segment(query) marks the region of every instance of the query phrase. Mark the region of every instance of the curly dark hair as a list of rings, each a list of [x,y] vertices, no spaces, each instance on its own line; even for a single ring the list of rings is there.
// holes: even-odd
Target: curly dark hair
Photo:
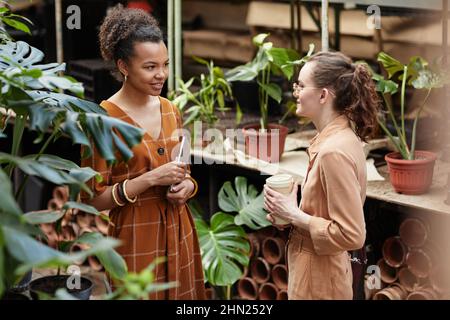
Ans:
[[[317,52],[307,61],[316,63],[313,70],[313,80],[318,87],[324,87],[329,88],[335,93],[336,97],[334,107],[340,113],[346,115],[349,120],[353,123],[355,132],[362,141],[374,136],[378,129],[377,117],[381,106],[379,97],[376,91],[376,88],[370,72],[366,66],[362,64],[356,64],[347,56],[340,52]]]
[[[100,27],[99,35],[100,49],[103,58],[108,62],[114,63],[116,67],[112,74],[119,80],[124,79],[117,68],[117,61],[121,59],[127,62],[134,53],[134,44],[137,42],[148,42],[158,43],[163,40],[163,35],[156,19],[144,11],[139,9],[132,9],[124,8],[120,3],[109,10]]]

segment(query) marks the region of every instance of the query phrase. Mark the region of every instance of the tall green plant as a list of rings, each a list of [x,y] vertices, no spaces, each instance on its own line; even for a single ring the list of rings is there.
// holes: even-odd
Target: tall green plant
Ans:
[[[203,59],[197,57],[193,57],[194,60],[203,65],[207,66],[208,70],[208,74],[202,74],[198,77],[193,77],[185,83],[182,79],[177,79],[180,87],[175,93],[176,96],[173,100],[174,104],[180,109],[180,111],[186,114],[184,125],[188,125],[197,120],[204,122],[210,127],[213,127],[219,119],[215,111],[224,112],[231,110],[225,106],[225,98],[232,98],[232,91],[230,85],[224,76],[223,70],[219,67],[214,65],[212,60],[209,62]],[[200,86],[198,90],[193,91],[189,88],[197,82]],[[240,120],[239,106],[237,106],[238,111],[237,120]]]
[[[405,65],[391,56],[381,51],[378,55],[378,60],[387,72],[388,79],[381,75],[373,72],[371,77],[377,82],[377,90],[382,96],[389,116],[394,126],[396,133],[396,137],[391,133],[382,119],[378,119],[378,123],[383,130],[393,143],[403,159],[410,160],[414,160],[416,145],[417,123],[424,108],[433,89],[442,88],[448,81],[448,75],[442,72],[437,72],[432,69],[427,61],[419,56],[411,57],[409,63]],[[411,135],[411,146],[408,145],[407,141],[405,125],[405,117],[406,103],[405,98],[407,85],[414,88],[426,90],[425,98],[420,105],[413,122],[413,129]],[[391,103],[391,97],[398,92],[400,86],[400,123],[397,121],[394,109]]]
[[[256,55],[253,60],[244,65],[238,66],[226,73],[226,78],[230,81],[249,81],[256,79],[258,86],[258,98],[260,109],[260,121],[261,129],[267,129],[268,121],[268,111],[269,97],[280,103],[282,99],[282,90],[279,85],[271,81],[273,75],[283,76],[285,79],[290,80],[294,74],[295,66],[303,64],[312,53],[314,47],[310,44],[310,49],[306,57],[300,59],[300,55],[295,50],[283,48],[274,47],[272,42],[265,41],[269,34],[262,33],[253,38],[253,43],[258,50]]]

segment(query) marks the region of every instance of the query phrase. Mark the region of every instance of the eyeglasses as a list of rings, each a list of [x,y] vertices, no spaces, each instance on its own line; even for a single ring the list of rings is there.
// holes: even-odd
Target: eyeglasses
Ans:
[[[322,88],[310,86],[306,86],[298,84],[298,82],[294,82],[293,85],[293,93],[294,95],[298,94],[305,89],[324,89]],[[334,92],[329,89],[327,89],[329,93],[333,96],[335,96]]]
[[[305,89],[321,89],[317,87],[316,87],[300,85],[298,82],[294,82],[293,85],[293,89],[294,93],[299,93]]]

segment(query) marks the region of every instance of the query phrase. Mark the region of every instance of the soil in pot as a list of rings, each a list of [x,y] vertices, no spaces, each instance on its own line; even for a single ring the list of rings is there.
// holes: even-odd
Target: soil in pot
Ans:
[[[30,293],[31,297],[35,300],[39,300],[38,292],[42,292],[49,295],[53,296],[58,289],[62,288],[66,288],[67,292],[72,295],[76,298],[82,300],[89,300],[93,287],[93,282],[86,278],[81,277],[80,282],[80,289],[69,289],[66,285],[68,280],[70,276],[66,275],[62,275],[54,276],[50,276],[42,277],[32,281],[30,284]]]

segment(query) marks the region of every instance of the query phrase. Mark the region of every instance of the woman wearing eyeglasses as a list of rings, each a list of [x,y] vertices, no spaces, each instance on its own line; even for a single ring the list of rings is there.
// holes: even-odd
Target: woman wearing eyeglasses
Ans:
[[[352,63],[351,59],[339,52],[319,52],[311,57],[301,70],[298,79],[298,83],[294,84],[294,96],[297,101],[296,114],[311,119],[318,133],[311,141],[308,149],[309,167],[301,189],[302,199],[299,207],[297,200],[297,186],[287,197],[265,186],[265,207],[270,213],[267,218],[273,223],[273,216],[288,220],[292,226],[288,246],[288,257],[289,279],[288,293],[289,299],[353,299],[351,261],[347,251],[363,248],[365,240],[365,225],[363,207],[366,194],[366,171],[365,156],[361,142],[373,135],[377,127],[377,115],[379,108],[379,100],[370,73],[364,65]]]

